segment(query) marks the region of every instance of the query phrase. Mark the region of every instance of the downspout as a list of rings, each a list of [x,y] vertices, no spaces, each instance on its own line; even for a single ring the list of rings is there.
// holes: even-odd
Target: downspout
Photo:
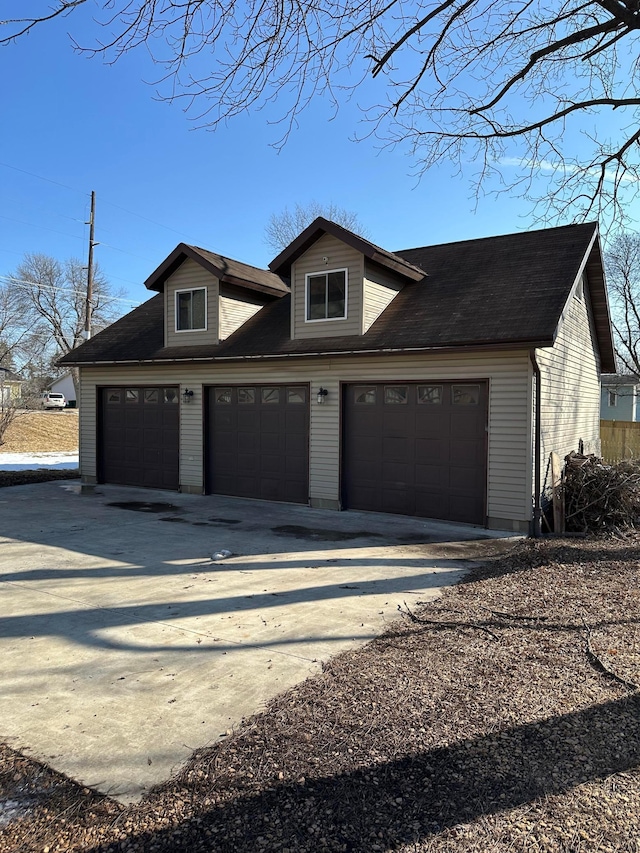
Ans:
[[[542,534],[541,483],[541,463],[540,459],[541,443],[541,371],[536,359],[536,353],[535,349],[530,349],[530,358],[534,373],[535,379],[535,413],[534,436],[534,509],[532,536],[535,538],[540,538]]]

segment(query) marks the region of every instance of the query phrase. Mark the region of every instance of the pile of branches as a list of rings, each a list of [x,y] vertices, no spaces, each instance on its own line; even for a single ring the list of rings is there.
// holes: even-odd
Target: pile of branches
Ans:
[[[625,461],[612,465],[607,464],[597,456],[572,453],[565,458],[566,463],[563,489],[566,530],[572,532],[595,533],[640,526],[640,462]]]

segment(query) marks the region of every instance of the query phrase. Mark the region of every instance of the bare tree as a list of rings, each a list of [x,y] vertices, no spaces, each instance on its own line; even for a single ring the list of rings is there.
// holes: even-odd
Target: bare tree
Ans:
[[[20,356],[22,346],[29,333],[27,318],[22,301],[16,289],[8,282],[2,283],[0,280],[0,366],[11,367],[15,365],[16,358]]]
[[[347,229],[362,236],[367,236],[366,229],[360,222],[357,214],[340,207],[333,203],[323,204],[314,200],[304,206],[296,203],[292,212],[287,206],[280,213],[271,215],[265,230],[265,241],[275,252],[280,252],[294,240],[313,220],[320,216],[333,221]]]
[[[363,108],[372,133],[385,144],[408,147],[420,172],[448,158],[461,168],[475,163],[478,192],[491,174],[503,177],[505,189],[535,200],[545,197],[546,211],[565,216],[624,215],[623,202],[638,194],[640,170],[637,157],[640,132],[640,72],[635,35],[640,28],[639,0],[508,0],[500,5],[490,0],[427,0],[418,4],[404,4],[399,0],[310,0],[306,4],[247,1],[192,0],[30,0],[31,14],[1,23],[0,44],[12,42],[51,20],[97,9],[95,44],[73,45],[115,61],[129,51],[144,47],[165,70],[159,84],[169,99],[185,99],[199,123],[214,128],[233,116],[277,102],[283,124],[283,143],[301,111],[320,96],[337,106],[369,80],[358,99],[369,98]]]
[[[612,321],[614,332],[617,359],[621,370],[640,379],[640,233],[619,232],[611,241],[605,255],[605,264],[612,311]]]
[[[47,255],[34,253],[25,255],[19,266],[7,279],[21,308],[23,321],[27,326],[20,346],[26,354],[52,363],[84,341],[84,333],[86,286],[86,269],[79,260],[72,259],[63,263]],[[93,271],[92,326],[98,331],[111,323],[121,313],[114,306],[120,295],[112,292],[106,279],[97,267]]]

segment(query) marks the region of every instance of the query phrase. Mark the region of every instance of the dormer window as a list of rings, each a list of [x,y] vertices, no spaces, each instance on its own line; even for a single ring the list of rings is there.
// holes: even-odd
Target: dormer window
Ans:
[[[306,275],[306,321],[311,322],[347,318],[347,269],[339,269],[318,273],[311,273]]]
[[[207,326],[206,319],[206,288],[200,288],[191,290],[178,290],[175,295],[176,303],[176,331],[197,331],[206,330]]]

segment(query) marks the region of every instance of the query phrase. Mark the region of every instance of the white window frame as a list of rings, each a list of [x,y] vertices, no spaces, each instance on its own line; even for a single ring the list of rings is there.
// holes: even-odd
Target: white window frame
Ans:
[[[305,323],[322,323],[338,321],[346,319],[348,315],[348,297],[349,273],[348,268],[337,268],[335,269],[321,270],[305,274]],[[339,317],[326,317],[318,319],[309,319],[309,278],[316,277],[323,275],[327,276],[330,274],[339,272],[344,273],[345,279],[345,295],[344,314]]]
[[[208,295],[206,287],[194,287],[192,288],[183,288],[175,291],[174,298],[174,319],[175,333],[178,334],[208,331]],[[192,294],[198,291],[204,291],[205,296],[204,305],[204,327],[200,328],[178,329],[179,316],[179,294],[188,293]]]
[[[616,390],[611,389],[607,389],[608,406],[611,408],[617,407],[618,398],[618,394]]]

